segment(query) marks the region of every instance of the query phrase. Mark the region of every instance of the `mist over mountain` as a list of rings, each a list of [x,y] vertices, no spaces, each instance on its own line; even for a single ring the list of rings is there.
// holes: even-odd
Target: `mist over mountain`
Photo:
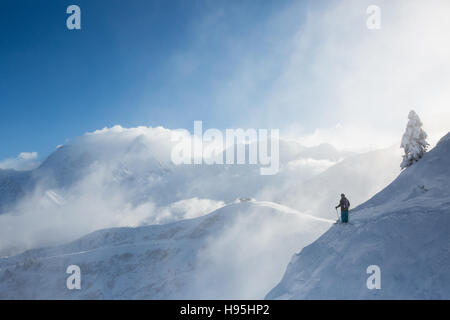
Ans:
[[[116,126],[86,134],[65,145],[59,147],[35,169],[28,171],[0,170],[0,185],[2,189],[0,200],[1,216],[0,253],[8,255],[38,246],[56,244],[72,240],[89,232],[102,228],[124,226],[135,226],[173,222],[181,219],[197,217],[211,212],[238,198],[255,198],[265,200],[274,200],[265,191],[269,186],[279,191],[288,180],[295,184],[307,180],[353,154],[339,151],[329,145],[324,144],[316,147],[305,147],[294,141],[280,140],[280,172],[271,176],[260,176],[260,166],[247,164],[231,165],[174,165],[171,160],[172,142],[172,131],[164,128],[139,127],[129,129]]]
[[[392,258],[388,248],[404,249],[401,241],[411,227],[415,230],[426,216],[420,209],[425,201],[433,203],[426,212],[432,217],[424,223],[422,233],[446,229],[447,190],[448,135],[420,162],[402,172],[395,181],[368,201],[351,211],[351,226],[334,225],[336,216],[332,209],[340,192],[345,191],[355,206],[385,187],[399,172],[399,151],[392,148],[361,154],[344,154],[329,146],[306,148],[295,143],[280,141],[280,151],[284,155],[278,175],[260,176],[258,165],[173,165],[170,160],[170,147],[166,144],[171,131],[161,128],[126,129],[115,127],[83,136],[73,143],[59,148],[36,169],[29,171],[7,171],[10,179],[21,176],[16,185],[25,186],[12,210],[0,215],[3,256],[0,261],[0,286],[3,298],[90,299],[261,299],[270,291],[266,298],[367,297],[360,284],[356,295],[353,283],[366,277],[358,268],[368,261],[369,251],[355,249],[354,243],[373,248],[379,264],[387,266],[387,279],[398,277],[387,261]],[[65,288],[66,267],[73,264],[83,269],[84,290],[70,291]],[[438,232],[434,235],[407,242],[420,252],[423,242],[446,238]],[[342,258],[334,263],[350,268],[349,277],[334,273],[329,260]],[[322,252],[337,252],[325,260],[321,280],[305,273],[321,270]],[[429,251],[433,259],[446,258],[445,248],[436,244],[436,251]],[[410,211],[413,228],[406,223],[395,225]],[[395,236],[400,237],[394,246],[384,242]],[[341,288],[351,275],[348,294]],[[290,257],[301,248],[303,252],[288,264]],[[444,288],[433,292],[440,297],[446,294]],[[281,283],[276,286],[287,265],[288,269]],[[308,262],[309,251],[315,261]],[[349,264],[354,264],[355,259],[361,259],[353,268]],[[367,244],[375,238],[376,245]],[[439,281],[447,281],[444,275]]]
[[[269,202],[245,201],[228,205],[202,217],[165,224],[133,228],[114,228],[97,231],[65,245],[28,251],[18,256],[0,259],[0,298],[5,299],[233,299],[262,299],[268,290],[278,282],[288,261],[297,246],[305,246],[327,229],[334,221],[307,216],[293,209]],[[66,268],[70,265],[78,265],[83,273],[82,290],[69,291],[65,286]]]

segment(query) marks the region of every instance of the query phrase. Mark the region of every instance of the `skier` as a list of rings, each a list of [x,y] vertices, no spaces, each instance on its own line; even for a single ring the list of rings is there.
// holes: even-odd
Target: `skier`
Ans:
[[[343,223],[347,223],[348,221],[348,212],[350,205],[350,203],[343,193],[341,194],[341,198],[338,206],[335,207],[336,211],[340,206],[341,210],[341,220]]]

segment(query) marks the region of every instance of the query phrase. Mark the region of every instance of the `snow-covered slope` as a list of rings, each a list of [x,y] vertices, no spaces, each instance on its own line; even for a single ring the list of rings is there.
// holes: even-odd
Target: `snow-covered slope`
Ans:
[[[317,240],[293,257],[282,280],[265,298],[270,299],[450,299],[450,134],[447,134],[440,142],[417,163],[403,171],[397,179],[367,202],[350,212],[351,224],[334,226]],[[381,271],[381,289],[368,289],[366,283],[369,276],[366,272],[369,265],[378,265]]]
[[[281,205],[268,202],[249,201],[230,204],[208,215],[193,219],[184,220],[168,224],[133,228],[114,228],[97,231],[66,245],[42,249],[34,249],[14,257],[0,258],[0,298],[5,299],[49,299],[179,299],[263,298],[266,292],[277,283],[294,251],[312,242],[334,222],[306,215]],[[70,265],[78,265],[81,269],[82,289],[70,291],[66,287],[66,268]]]

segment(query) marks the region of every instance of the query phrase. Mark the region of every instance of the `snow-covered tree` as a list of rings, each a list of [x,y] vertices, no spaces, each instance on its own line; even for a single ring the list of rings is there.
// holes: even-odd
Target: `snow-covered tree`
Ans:
[[[429,145],[426,140],[427,136],[426,132],[422,128],[422,123],[418,115],[412,110],[409,113],[408,118],[409,120],[407,125],[406,130],[402,138],[401,144],[401,148],[404,148],[404,154],[402,163],[400,165],[401,169],[407,168],[415,162],[421,159],[423,155],[426,151]]]

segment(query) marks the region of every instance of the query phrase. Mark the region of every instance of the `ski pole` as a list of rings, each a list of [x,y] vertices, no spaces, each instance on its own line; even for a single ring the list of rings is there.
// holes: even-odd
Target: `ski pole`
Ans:
[[[337,215],[338,220],[340,220],[339,214],[337,208],[335,208]]]

